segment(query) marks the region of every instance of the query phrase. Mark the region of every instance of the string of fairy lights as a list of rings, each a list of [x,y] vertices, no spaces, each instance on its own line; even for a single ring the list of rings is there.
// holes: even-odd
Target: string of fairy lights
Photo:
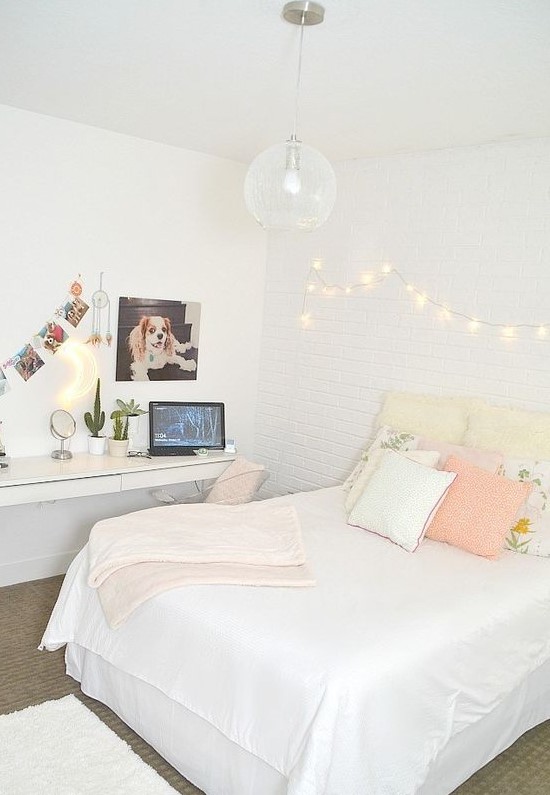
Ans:
[[[313,319],[309,307],[309,298],[313,296],[339,296],[344,297],[364,293],[381,284],[391,277],[397,278],[419,308],[429,305],[435,308],[443,319],[457,318],[465,322],[467,331],[474,334],[482,327],[496,329],[503,338],[514,338],[518,331],[525,329],[534,331],[539,338],[546,338],[550,332],[550,323],[517,323],[513,324],[490,321],[453,308],[448,303],[437,300],[407,280],[397,268],[387,264],[380,270],[362,274],[360,282],[345,284],[328,283],[322,274],[322,260],[314,258],[306,279],[301,316],[302,328],[309,328]]]

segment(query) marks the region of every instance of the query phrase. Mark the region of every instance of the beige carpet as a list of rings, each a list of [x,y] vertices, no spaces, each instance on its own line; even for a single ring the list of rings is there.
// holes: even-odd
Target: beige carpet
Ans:
[[[130,744],[134,751],[171,784],[177,792],[187,795],[201,795],[200,791],[188,782],[105,706],[80,693],[77,683],[64,674],[63,650],[53,653],[36,651],[63,578],[58,577],[49,579],[0,588],[0,714],[16,710],[73,693],[123,739]],[[550,721],[527,733],[510,748],[455,791],[454,795],[550,795]]]
[[[188,782],[144,741],[129,728],[107,707],[81,693],[78,684],[64,673],[64,649],[54,652],[38,652],[37,648],[62,582],[61,577],[37,581],[0,588],[0,714],[16,710],[73,693],[122,739],[126,741],[139,756],[162,776],[179,793],[186,795],[201,795],[201,791]]]

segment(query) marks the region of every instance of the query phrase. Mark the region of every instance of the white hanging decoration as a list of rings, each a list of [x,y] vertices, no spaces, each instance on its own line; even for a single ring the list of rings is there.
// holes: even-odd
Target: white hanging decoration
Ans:
[[[110,329],[110,300],[108,294],[103,288],[103,278],[104,272],[100,272],[99,288],[91,295],[91,300],[93,313],[92,318],[92,331],[86,342],[96,346],[98,346],[104,343],[111,347],[113,336]],[[107,326],[104,339],[102,333],[102,311],[107,309]]]

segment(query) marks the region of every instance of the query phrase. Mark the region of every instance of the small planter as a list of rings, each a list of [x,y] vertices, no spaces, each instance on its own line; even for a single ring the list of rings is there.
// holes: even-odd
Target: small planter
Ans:
[[[128,440],[117,440],[109,437],[108,441],[109,455],[115,457],[125,457],[128,452],[128,448],[129,444]]]
[[[140,423],[141,417],[138,415],[131,415],[127,417],[128,421],[128,430],[129,450],[135,450],[139,449],[139,441]]]
[[[106,443],[106,436],[88,436],[88,450],[90,454],[97,455],[102,455],[105,453]]]

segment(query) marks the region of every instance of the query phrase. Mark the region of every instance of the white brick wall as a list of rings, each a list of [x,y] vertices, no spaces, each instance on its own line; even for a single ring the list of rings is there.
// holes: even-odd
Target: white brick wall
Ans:
[[[473,316],[504,323],[550,323],[550,138],[469,148],[350,161],[337,167],[339,195],[335,213],[326,225],[311,235],[273,234],[269,248],[255,453],[271,470],[270,490],[277,493],[334,484],[342,480],[352,468],[365,441],[372,437],[375,416],[388,389],[443,394],[483,395],[495,404],[517,405],[536,410],[550,410],[550,331],[545,341],[526,329],[510,341],[484,326],[473,336],[463,321],[442,319],[434,308],[419,309],[394,275],[365,295],[345,297],[315,296],[308,300],[313,322],[306,332],[300,324],[304,285],[312,258],[323,258],[323,275],[327,282],[356,283],[363,272],[381,269],[385,262],[399,269],[407,279],[435,299]]]

